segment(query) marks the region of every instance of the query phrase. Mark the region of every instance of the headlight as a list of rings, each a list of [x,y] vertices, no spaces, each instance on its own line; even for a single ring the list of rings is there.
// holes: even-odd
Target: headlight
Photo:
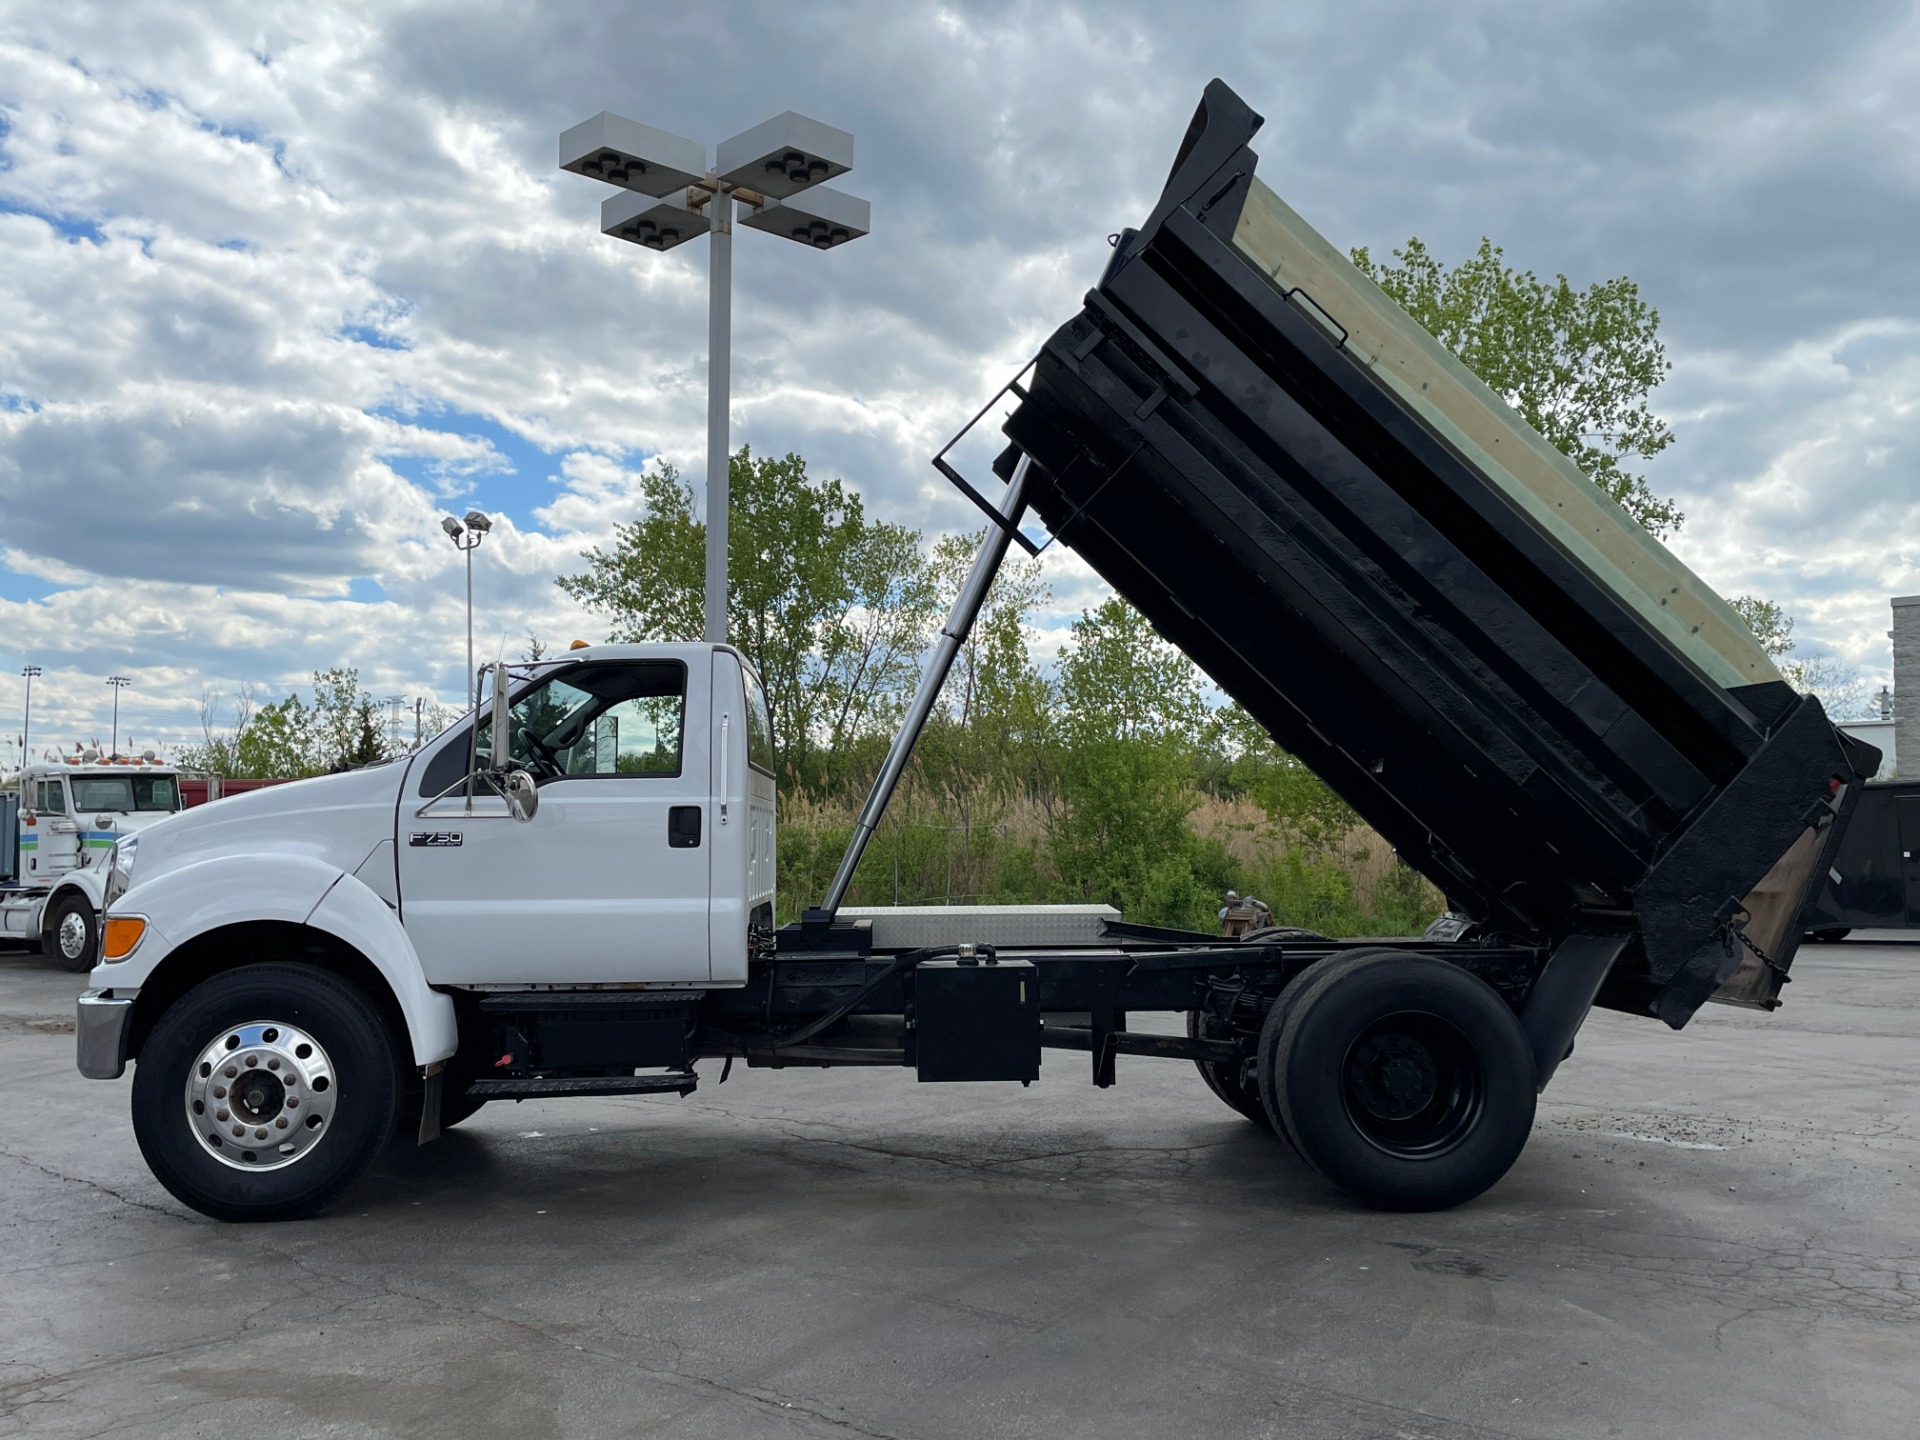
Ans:
[[[123,836],[115,842],[109,853],[108,869],[104,887],[102,911],[108,910],[129,888],[139,840],[137,835]]]

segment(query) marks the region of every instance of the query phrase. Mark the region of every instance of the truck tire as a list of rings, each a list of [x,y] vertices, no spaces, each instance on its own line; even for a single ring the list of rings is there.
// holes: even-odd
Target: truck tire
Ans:
[[[79,973],[93,969],[98,955],[99,923],[92,904],[84,895],[69,892],[53,905],[43,928],[42,949],[64,972]]]
[[[1291,1004],[1276,1004],[1260,1039],[1259,1076],[1262,1098],[1300,1154],[1329,1180],[1366,1203],[1393,1211],[1449,1209],[1484,1192],[1508,1171],[1528,1139],[1535,1113],[1535,1074],[1530,1045],[1509,1005],[1484,981],[1444,959],[1405,951],[1373,949],[1322,959],[1293,982]]]
[[[162,1014],[141,1048],[132,1091],[132,1116],[137,1141],[155,1177],[182,1203],[216,1219],[238,1221],[295,1219],[323,1211],[361,1178],[386,1145],[400,1107],[402,1075],[396,1042],[379,1013],[360,991],[329,972],[305,965],[267,962],[222,973],[193,988]]]

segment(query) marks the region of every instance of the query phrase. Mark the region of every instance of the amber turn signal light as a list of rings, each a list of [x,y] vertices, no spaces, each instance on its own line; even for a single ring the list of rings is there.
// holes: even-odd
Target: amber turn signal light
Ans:
[[[131,954],[143,937],[147,924],[144,919],[136,917],[111,917],[106,920],[104,936],[104,956],[107,961],[121,960]]]

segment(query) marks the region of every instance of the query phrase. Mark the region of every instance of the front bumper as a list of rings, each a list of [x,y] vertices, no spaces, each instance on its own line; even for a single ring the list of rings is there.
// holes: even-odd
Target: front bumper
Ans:
[[[83,1076],[93,1079],[118,1079],[126,1069],[126,1044],[133,1006],[132,997],[115,997],[108,991],[87,991],[78,996],[76,1024],[77,1067]]]

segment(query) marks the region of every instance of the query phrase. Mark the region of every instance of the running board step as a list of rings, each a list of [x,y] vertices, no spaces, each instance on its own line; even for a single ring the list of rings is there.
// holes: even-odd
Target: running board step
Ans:
[[[697,1089],[697,1076],[690,1074],[665,1075],[484,1079],[473,1082],[465,1094],[474,1099],[532,1098],[583,1095],[614,1095],[671,1092],[684,1096]]]

